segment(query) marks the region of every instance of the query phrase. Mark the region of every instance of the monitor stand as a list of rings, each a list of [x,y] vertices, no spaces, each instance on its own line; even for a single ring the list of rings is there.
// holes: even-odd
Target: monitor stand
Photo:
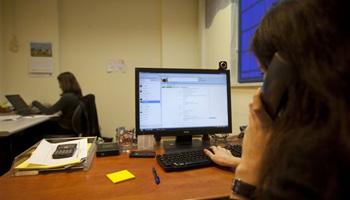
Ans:
[[[210,142],[208,140],[192,139],[192,138],[191,134],[190,136],[176,136],[176,140],[174,141],[164,141],[163,143],[163,147],[167,153],[170,152],[189,151],[187,150],[194,149],[200,149],[207,148],[210,146]]]

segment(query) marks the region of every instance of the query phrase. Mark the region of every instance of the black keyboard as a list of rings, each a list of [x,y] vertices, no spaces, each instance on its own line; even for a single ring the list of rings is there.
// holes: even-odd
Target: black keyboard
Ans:
[[[202,149],[198,149],[198,150],[185,151],[181,152],[176,152],[168,153],[161,155],[157,155],[156,159],[161,167],[166,171],[177,171],[196,168],[204,167],[212,165],[212,162],[209,157],[207,157],[204,153]]]
[[[179,152],[174,152],[168,153],[161,155],[157,155],[156,158],[159,165],[166,171],[178,171],[197,168],[206,167],[213,165],[213,163],[209,157],[204,154],[203,149],[199,149],[195,150],[191,150]],[[225,147],[225,148],[229,149],[234,156],[239,157],[241,156],[241,145],[229,145]]]
[[[231,154],[236,157],[241,157],[242,151],[242,146],[239,144],[235,144],[233,145],[228,145],[223,148],[225,148],[231,151]]]

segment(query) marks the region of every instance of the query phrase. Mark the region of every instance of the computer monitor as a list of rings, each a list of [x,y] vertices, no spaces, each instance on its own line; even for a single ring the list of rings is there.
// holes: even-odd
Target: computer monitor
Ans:
[[[176,141],[177,145],[192,144],[192,135],[204,135],[218,133],[232,133],[231,115],[230,74],[228,70],[194,69],[154,68],[135,68],[135,74],[136,132],[138,135],[147,134],[152,134],[158,136],[176,136]]]

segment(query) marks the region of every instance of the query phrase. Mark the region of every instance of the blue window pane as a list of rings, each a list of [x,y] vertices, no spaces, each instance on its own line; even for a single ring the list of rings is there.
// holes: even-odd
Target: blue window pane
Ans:
[[[243,52],[239,55],[241,55],[240,60],[241,61],[240,66],[241,66],[240,71],[240,78],[246,80],[261,80],[262,78],[260,69],[257,61],[255,57],[250,51],[245,51],[247,52]]]
[[[253,54],[250,54],[250,71],[259,72],[260,74],[260,69],[256,58]]]
[[[241,30],[244,31],[253,27],[255,27],[259,25],[261,19],[265,13],[266,10],[264,1],[262,1],[258,3],[254,5],[254,6],[247,10],[242,12],[241,17]]]
[[[261,0],[241,0],[241,4],[239,5],[241,5],[241,9],[242,11],[250,7],[255,4],[259,1]]]
[[[260,70],[259,66],[255,57],[249,50],[250,43],[253,35],[262,18],[265,14],[274,4],[278,3],[279,0],[241,0],[239,13],[240,17],[239,38],[239,71],[238,81],[242,83],[247,82],[251,82],[262,81],[262,74]]]
[[[242,72],[246,72],[255,71],[260,72],[259,66],[257,61],[255,57],[250,51],[246,51],[241,53],[241,64],[242,68],[241,70]]]
[[[247,71],[248,68],[250,64],[250,60],[249,55],[246,51],[246,53],[241,53],[241,64],[240,62],[241,66],[241,71],[243,72]]]
[[[249,50],[249,46],[251,42],[251,37],[249,33],[250,32],[244,32],[246,33],[242,33],[240,48],[242,52],[243,51]]]
[[[245,51],[249,50],[252,39],[253,36],[255,32],[257,27],[254,28],[249,30],[250,31],[242,32],[241,34],[241,38],[240,42],[241,40],[240,47],[241,51]]]

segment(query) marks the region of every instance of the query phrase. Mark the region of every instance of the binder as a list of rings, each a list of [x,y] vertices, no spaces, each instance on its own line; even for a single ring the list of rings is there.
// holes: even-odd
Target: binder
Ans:
[[[45,139],[51,143],[56,143],[76,140],[80,139],[87,138],[88,144],[90,147],[88,148],[87,157],[79,162],[70,164],[63,166],[51,168],[50,167],[46,168],[40,167],[37,168],[33,167],[29,167],[27,168],[25,167],[17,168],[22,164],[30,157],[32,153],[40,143],[40,141],[19,155],[15,157],[11,169],[11,173],[13,176],[36,175],[43,173],[58,172],[69,172],[73,171],[78,170],[86,171],[90,169],[91,164],[95,156],[96,149],[96,145],[97,137],[74,137],[70,138],[59,138]]]

